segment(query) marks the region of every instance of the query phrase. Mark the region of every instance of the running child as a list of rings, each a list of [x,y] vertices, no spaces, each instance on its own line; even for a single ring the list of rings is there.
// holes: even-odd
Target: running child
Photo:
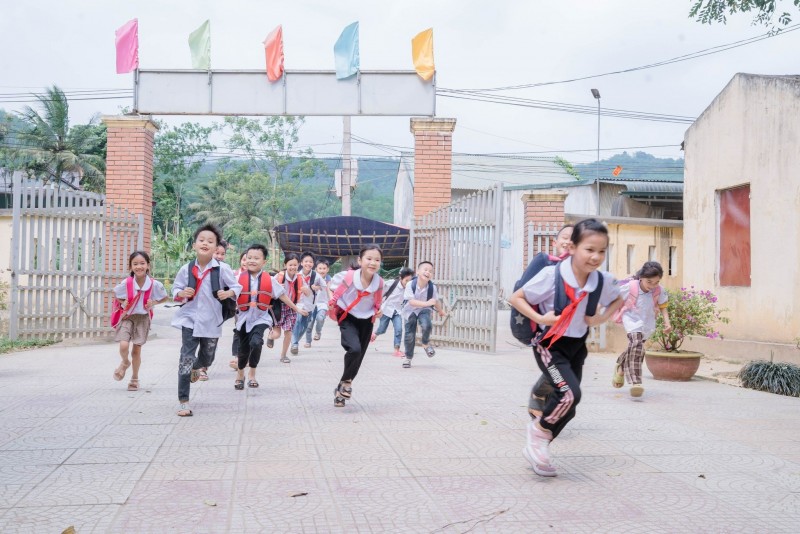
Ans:
[[[324,299],[325,295],[320,293],[327,287],[324,279],[320,278],[315,269],[315,257],[309,252],[304,252],[300,257],[300,271],[298,276],[302,277],[303,286],[310,289],[310,293],[303,292],[298,302],[298,308],[305,310],[308,314],[298,317],[292,332],[291,351],[292,355],[297,355],[299,351],[298,346],[300,340],[307,329],[309,321],[315,314],[316,310],[316,302],[317,298]],[[306,343],[306,348],[310,347],[310,343]]]
[[[114,295],[123,309],[121,319],[116,328],[115,341],[119,342],[119,353],[122,361],[113,374],[115,380],[120,381],[124,378],[128,367],[132,366],[132,375],[127,387],[127,391],[139,391],[139,371],[141,363],[141,348],[146,343],[149,333],[153,307],[168,300],[168,296],[162,283],[150,278],[150,257],[145,251],[134,251],[129,257],[130,276],[114,288]]]
[[[414,270],[408,267],[402,267],[397,278],[386,290],[383,297],[383,303],[381,308],[382,314],[377,330],[371,335],[371,342],[375,341],[377,337],[383,334],[387,331],[390,321],[393,325],[394,339],[394,357],[403,357],[404,353],[400,351],[400,345],[403,335],[403,318],[401,314],[403,298],[406,286],[415,274]]]
[[[627,349],[620,355],[616,363],[612,384],[616,388],[621,388],[627,380],[631,384],[630,393],[631,397],[641,397],[644,392],[641,378],[644,355],[644,343],[656,330],[656,315],[661,314],[664,324],[664,333],[672,331],[668,311],[668,296],[659,285],[663,274],[663,268],[658,262],[647,261],[627,284],[621,285],[621,296],[625,305],[613,316],[615,320],[622,323],[626,331],[629,342]]]
[[[306,341],[304,347],[310,349],[312,340],[312,330],[316,330],[313,335],[313,340],[320,340],[322,331],[328,309],[328,303],[332,295],[329,288],[330,276],[328,275],[329,267],[327,260],[321,260],[317,262],[316,270],[317,274],[325,284],[325,288],[321,290],[317,294],[313,316],[310,316],[305,334]]]
[[[221,239],[215,250],[213,258],[222,264],[225,261],[227,252],[229,246],[228,242],[223,239]],[[198,381],[209,381],[208,370],[208,366],[200,369]],[[216,348],[208,363],[209,367],[214,362]]]
[[[343,373],[334,391],[334,407],[344,407],[346,400],[352,397],[352,382],[357,375],[369,345],[374,321],[381,316],[380,306],[382,301],[383,279],[377,274],[382,260],[382,251],[378,245],[370,244],[361,249],[358,260],[359,269],[339,272],[331,282],[333,297],[331,298],[332,314],[337,319],[341,336],[341,344],[345,352]]]
[[[234,370],[238,370],[238,354],[240,339],[239,341],[238,332],[234,323],[232,345],[232,358],[229,363],[229,366]],[[247,250],[240,255],[239,266],[236,270],[233,271],[234,276],[238,279],[243,272],[247,272],[246,260]],[[237,316],[238,314],[238,307],[237,309]]]
[[[432,281],[434,267],[430,261],[421,261],[417,267],[416,276],[405,286],[404,297],[405,305],[403,305],[402,314],[406,321],[404,341],[405,355],[402,364],[402,368],[410,368],[414,353],[416,339],[417,325],[420,326],[422,347],[429,358],[435,356],[435,348],[429,344],[432,328],[432,310],[436,311],[440,317],[444,317],[445,313],[438,301],[438,292],[435,285]]]
[[[608,245],[608,231],[603,224],[594,219],[586,219],[576,225],[571,236],[570,257],[553,266],[547,266],[512,295],[508,302],[522,314],[538,324],[540,329],[533,341],[532,348],[538,366],[554,390],[546,399],[542,416],[535,418],[528,424],[526,446],[522,453],[539,476],[556,476],[556,470],[551,461],[549,444],[575,415],[581,396],[580,386],[583,364],[588,352],[586,346],[588,328],[605,322],[622,304],[616,280],[610,273],[598,271],[604,260]]]
[[[282,285],[289,298],[296,307],[292,308],[281,302],[281,317],[277,325],[283,332],[283,341],[280,360],[283,364],[292,362],[287,354],[293,336],[293,332],[297,319],[297,315],[307,316],[309,312],[296,306],[302,295],[308,295],[312,293],[310,288],[303,284],[303,277],[298,274],[299,259],[296,254],[290,253],[285,256],[284,263],[284,270],[278,273],[275,278],[278,283]]]
[[[180,405],[177,415],[183,417],[194,415],[189,406],[190,384],[198,380],[201,368],[210,366],[218,340],[222,332],[222,307],[221,300],[227,298],[236,298],[241,291],[241,287],[227,264],[218,262],[213,256],[221,239],[221,232],[215,225],[207,224],[196,229],[192,246],[197,258],[181,268],[175,278],[173,286],[173,300],[183,303],[173,317],[172,326],[181,329],[182,333],[178,380],[178,398]],[[211,287],[219,287],[215,296]]]
[[[297,311],[296,305],[287,297],[285,289],[264,270],[268,252],[263,244],[250,245],[246,252],[247,270],[241,273],[238,280],[242,290],[237,300],[238,313],[236,323],[236,332],[239,340],[237,374],[234,384],[235,389],[240,390],[244,389],[244,369],[249,366],[247,386],[251,388],[259,387],[256,377],[256,370],[260,359],[266,331],[272,332],[271,300],[278,299],[292,310]]]

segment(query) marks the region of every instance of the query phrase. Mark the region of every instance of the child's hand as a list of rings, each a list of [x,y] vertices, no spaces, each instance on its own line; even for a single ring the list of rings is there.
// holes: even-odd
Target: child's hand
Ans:
[[[195,289],[188,287],[187,287],[177,293],[177,296],[183,298],[190,298],[194,297],[195,293]]]
[[[301,290],[302,293],[307,296],[311,296],[313,294],[311,289],[307,286],[304,286]]]
[[[217,297],[219,300],[223,300],[229,298],[235,297],[235,295],[236,295],[234,290],[222,290],[222,289],[217,292]]]
[[[281,332],[280,328],[276,327],[273,327],[270,332],[269,338],[273,340],[279,339],[281,336]]]
[[[442,316],[442,318],[446,316],[446,312],[444,310],[440,310],[438,313],[441,318]]]
[[[592,327],[597,326],[605,322],[605,318],[602,314],[598,313],[593,316],[585,316],[584,319],[587,326]]]
[[[311,288],[314,292],[319,291],[321,288],[321,286],[317,285],[312,285]]]
[[[376,319],[376,320],[381,318],[383,315],[383,314],[382,310],[378,310],[375,314],[374,318]]]
[[[672,331],[672,327],[670,323],[666,321],[663,330],[663,332],[666,334],[671,332]]]
[[[146,302],[145,307],[146,310],[150,310],[160,302],[151,299]]]
[[[552,326],[557,323],[558,318],[552,310],[541,316],[541,320],[535,321],[539,324],[546,326]]]
[[[304,317],[308,316],[309,314],[309,312],[308,311],[303,309],[297,308],[296,313]]]

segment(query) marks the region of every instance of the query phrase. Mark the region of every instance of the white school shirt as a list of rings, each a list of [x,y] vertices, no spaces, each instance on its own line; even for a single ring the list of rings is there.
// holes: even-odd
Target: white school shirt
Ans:
[[[327,291],[326,290],[327,285],[325,279],[313,270],[311,272],[315,273],[314,285],[319,285],[321,289],[310,296],[303,294],[300,297],[297,304],[298,308],[309,311],[312,311],[316,306],[316,300],[326,300]],[[308,275],[298,274],[303,277],[304,287],[311,287],[310,278],[311,280],[311,273]]]
[[[523,286],[524,295],[528,303],[532,305],[539,305],[539,313],[544,314],[554,309],[555,291],[555,269],[559,267],[562,280],[575,289],[575,297],[579,298],[584,293],[590,293],[597,287],[599,276],[604,276],[604,282],[598,305],[598,314],[601,307],[607,307],[619,297],[620,289],[614,276],[610,273],[602,271],[594,271],[590,273],[585,286],[580,288],[572,269],[572,258],[570,257],[556,265],[545,267]],[[572,320],[563,335],[567,337],[579,338],[585,335],[588,329],[585,319],[588,295],[578,305]]]
[[[403,319],[407,319],[410,315],[414,314],[418,315],[423,309],[432,308],[429,306],[424,306],[420,307],[412,305],[410,300],[427,301],[428,289],[428,285],[434,283],[430,281],[423,287],[419,285],[419,281],[417,278],[417,287],[416,292],[413,291],[413,287],[414,278],[406,284],[403,295],[403,299],[406,303],[402,310]],[[435,284],[433,284],[432,298],[438,300],[438,290]]]
[[[397,281],[397,285],[389,296],[384,301],[381,308],[384,315],[391,318],[396,313],[400,313],[401,311],[405,288],[401,284],[399,278]],[[385,281],[384,284],[384,296],[394,282]]]
[[[375,313],[374,306],[375,301],[374,293],[378,290],[381,280],[380,276],[375,275],[367,288],[363,287],[361,279],[361,269],[353,270],[353,284],[346,289],[342,295],[337,301],[337,305],[344,310],[356,299],[358,291],[368,291],[370,294],[363,297],[347,314],[357,318],[364,319],[373,317]],[[335,275],[331,282],[331,290],[335,292],[339,285],[343,283],[346,271],[343,271]]]
[[[622,318],[623,325],[627,333],[642,332],[644,340],[648,339],[655,331],[656,325],[656,313],[654,305],[653,296],[651,292],[644,292],[640,287],[635,306],[623,313]],[[638,284],[639,280],[634,279],[628,284],[621,285],[621,296],[625,301],[630,293],[630,284]],[[668,302],[668,295],[662,287],[658,300],[659,308]]]
[[[210,271],[203,279],[194,298],[180,307],[173,317],[171,325],[176,328],[189,328],[193,330],[193,337],[204,338],[219,338],[222,333],[222,308],[220,303],[212,293]],[[219,275],[220,289],[227,287],[235,293],[235,299],[242,289],[229,266],[212,258],[211,260],[199,274],[198,279],[204,276],[203,273],[216,266],[220,267]],[[172,291],[174,300],[178,293],[188,286],[188,267],[185,263],[178,272],[174,281]],[[191,264],[196,265],[196,259]]]
[[[328,274],[324,277],[325,283],[325,288],[320,290],[317,295],[316,302],[316,310],[328,311],[328,302],[332,296],[329,292],[331,282],[331,278]]]
[[[245,332],[250,332],[254,326],[258,325],[265,324],[269,327],[273,326],[272,315],[270,314],[271,304],[266,310],[262,310],[256,306],[248,308],[245,312],[239,311],[237,314],[235,326],[237,330],[241,329],[242,325],[246,325]],[[273,277],[271,277],[272,287],[271,297],[273,301],[278,299],[283,295],[287,293],[282,285]],[[250,273],[250,288],[258,288],[258,273],[254,274]],[[262,272],[261,276],[271,276],[266,272]],[[256,300],[257,297],[251,295],[251,300]]]
[[[144,300],[144,292],[148,290],[152,285],[152,290],[150,295],[150,299],[156,301],[161,300],[167,296],[166,290],[162,283],[147,276],[142,287],[139,287],[134,276],[133,285],[133,294],[135,299],[137,292],[141,291],[142,293],[133,308],[128,315],[145,314],[150,314],[144,307],[146,303]],[[114,287],[115,297],[120,300],[127,300],[127,279]],[[126,302],[126,306],[131,303]]]

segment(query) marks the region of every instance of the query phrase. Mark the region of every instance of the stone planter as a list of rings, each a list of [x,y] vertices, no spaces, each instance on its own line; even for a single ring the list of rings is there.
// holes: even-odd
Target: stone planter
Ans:
[[[677,381],[687,381],[691,379],[698,370],[702,353],[686,351],[669,352],[665,351],[647,350],[645,354],[645,364],[656,380]]]

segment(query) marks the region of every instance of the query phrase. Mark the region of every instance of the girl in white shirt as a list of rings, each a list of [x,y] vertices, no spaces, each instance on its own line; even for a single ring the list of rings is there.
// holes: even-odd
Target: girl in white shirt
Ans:
[[[341,345],[345,349],[344,362],[344,371],[334,392],[334,407],[344,407],[346,399],[352,398],[352,381],[356,376],[369,346],[374,320],[381,316],[380,306],[382,297],[383,281],[377,273],[381,265],[382,255],[381,248],[374,244],[365,246],[360,252],[358,262],[360,269],[339,272],[330,283],[334,295],[332,299],[336,299],[334,313],[338,321],[341,335]]]

